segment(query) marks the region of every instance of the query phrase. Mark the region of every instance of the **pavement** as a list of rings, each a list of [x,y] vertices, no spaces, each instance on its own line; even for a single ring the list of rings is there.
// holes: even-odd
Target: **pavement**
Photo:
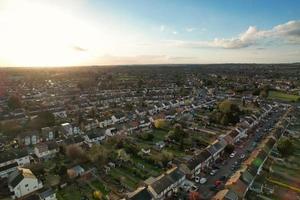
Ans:
[[[236,154],[235,157],[226,159],[226,165],[219,164],[215,164],[220,168],[214,176],[209,175],[209,173],[201,177],[207,178],[207,182],[205,184],[195,183],[195,185],[199,187],[198,190],[203,199],[211,199],[217,192],[210,189],[215,183],[218,179],[219,181],[222,176],[226,175],[229,177],[235,172],[239,169],[238,167],[234,170],[231,169],[233,164],[236,162],[242,163],[240,157],[243,153],[246,156],[244,160],[248,158],[250,154],[249,152],[255,148],[254,144],[259,142],[266,136],[271,132],[271,130],[275,125],[283,114],[284,112],[283,110],[279,110],[276,112],[272,112],[270,116],[266,116],[252,133],[240,144],[235,147]],[[227,180],[223,181],[221,185],[218,190],[222,189],[222,188]]]

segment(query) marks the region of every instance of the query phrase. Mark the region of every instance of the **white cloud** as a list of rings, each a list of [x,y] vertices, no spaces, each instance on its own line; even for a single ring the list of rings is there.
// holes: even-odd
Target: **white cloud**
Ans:
[[[165,31],[165,26],[163,25],[160,26],[160,31],[163,32]]]
[[[176,46],[196,48],[205,47],[209,47],[229,49],[235,49],[244,48],[260,44],[263,40],[268,39],[274,43],[281,42],[287,42],[290,44],[300,44],[300,21],[290,21],[286,23],[278,25],[269,30],[258,30],[255,26],[250,26],[245,32],[241,33],[238,37],[228,38],[216,38],[211,41],[167,41],[172,43]]]
[[[185,29],[187,32],[192,32],[196,30],[197,29],[193,27],[190,27]]]
[[[172,34],[177,35],[179,33],[177,31],[173,31]]]

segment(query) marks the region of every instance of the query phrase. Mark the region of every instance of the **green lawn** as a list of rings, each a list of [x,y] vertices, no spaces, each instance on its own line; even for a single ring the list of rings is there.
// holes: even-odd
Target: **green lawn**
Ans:
[[[125,170],[121,168],[113,168],[109,173],[112,177],[118,180],[128,187],[129,189],[134,190],[137,186],[140,181],[143,181],[132,174],[129,173]]]
[[[269,91],[268,96],[268,98],[273,99],[277,99],[285,101],[298,101],[300,100],[300,96],[297,95],[287,94],[283,92],[279,91]]]
[[[106,195],[110,192],[108,190],[103,183],[97,180],[95,180],[91,182],[92,183],[90,184],[99,190],[105,195]]]
[[[137,163],[138,163],[144,166],[146,170],[150,171],[151,175],[152,176],[156,176],[160,175],[163,171],[162,169],[153,165],[142,159],[141,158],[132,156],[133,157],[131,157],[134,162]]]
[[[57,199],[60,200],[71,200],[69,199],[76,200],[80,200],[83,195],[85,195],[89,197],[91,197],[92,193],[92,191],[88,186],[86,187],[82,187],[80,188],[75,185],[71,185],[67,186],[63,189],[58,191],[57,195]]]
[[[154,137],[153,142],[158,142],[164,140],[166,135],[168,134],[168,131],[161,129],[153,129],[153,133]]]

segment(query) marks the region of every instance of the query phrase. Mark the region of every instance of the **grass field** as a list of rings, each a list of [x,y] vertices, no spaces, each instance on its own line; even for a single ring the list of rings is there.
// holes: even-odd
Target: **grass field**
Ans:
[[[268,96],[269,99],[276,99],[286,101],[300,101],[300,96],[296,95],[288,94],[285,93],[280,91],[269,91]]]

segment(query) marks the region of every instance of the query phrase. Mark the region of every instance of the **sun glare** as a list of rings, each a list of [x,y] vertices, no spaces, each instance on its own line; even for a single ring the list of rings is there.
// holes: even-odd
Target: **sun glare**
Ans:
[[[87,49],[93,46],[93,42],[96,37],[101,38],[101,34],[91,25],[82,20],[75,17],[59,9],[59,7],[44,5],[38,2],[32,3],[28,2],[24,3],[19,2],[15,3],[11,2],[4,6],[6,7],[0,11],[0,25],[1,29],[0,36],[0,53],[7,62],[19,66],[51,66],[74,65],[80,64],[88,59],[90,55],[87,53]]]

